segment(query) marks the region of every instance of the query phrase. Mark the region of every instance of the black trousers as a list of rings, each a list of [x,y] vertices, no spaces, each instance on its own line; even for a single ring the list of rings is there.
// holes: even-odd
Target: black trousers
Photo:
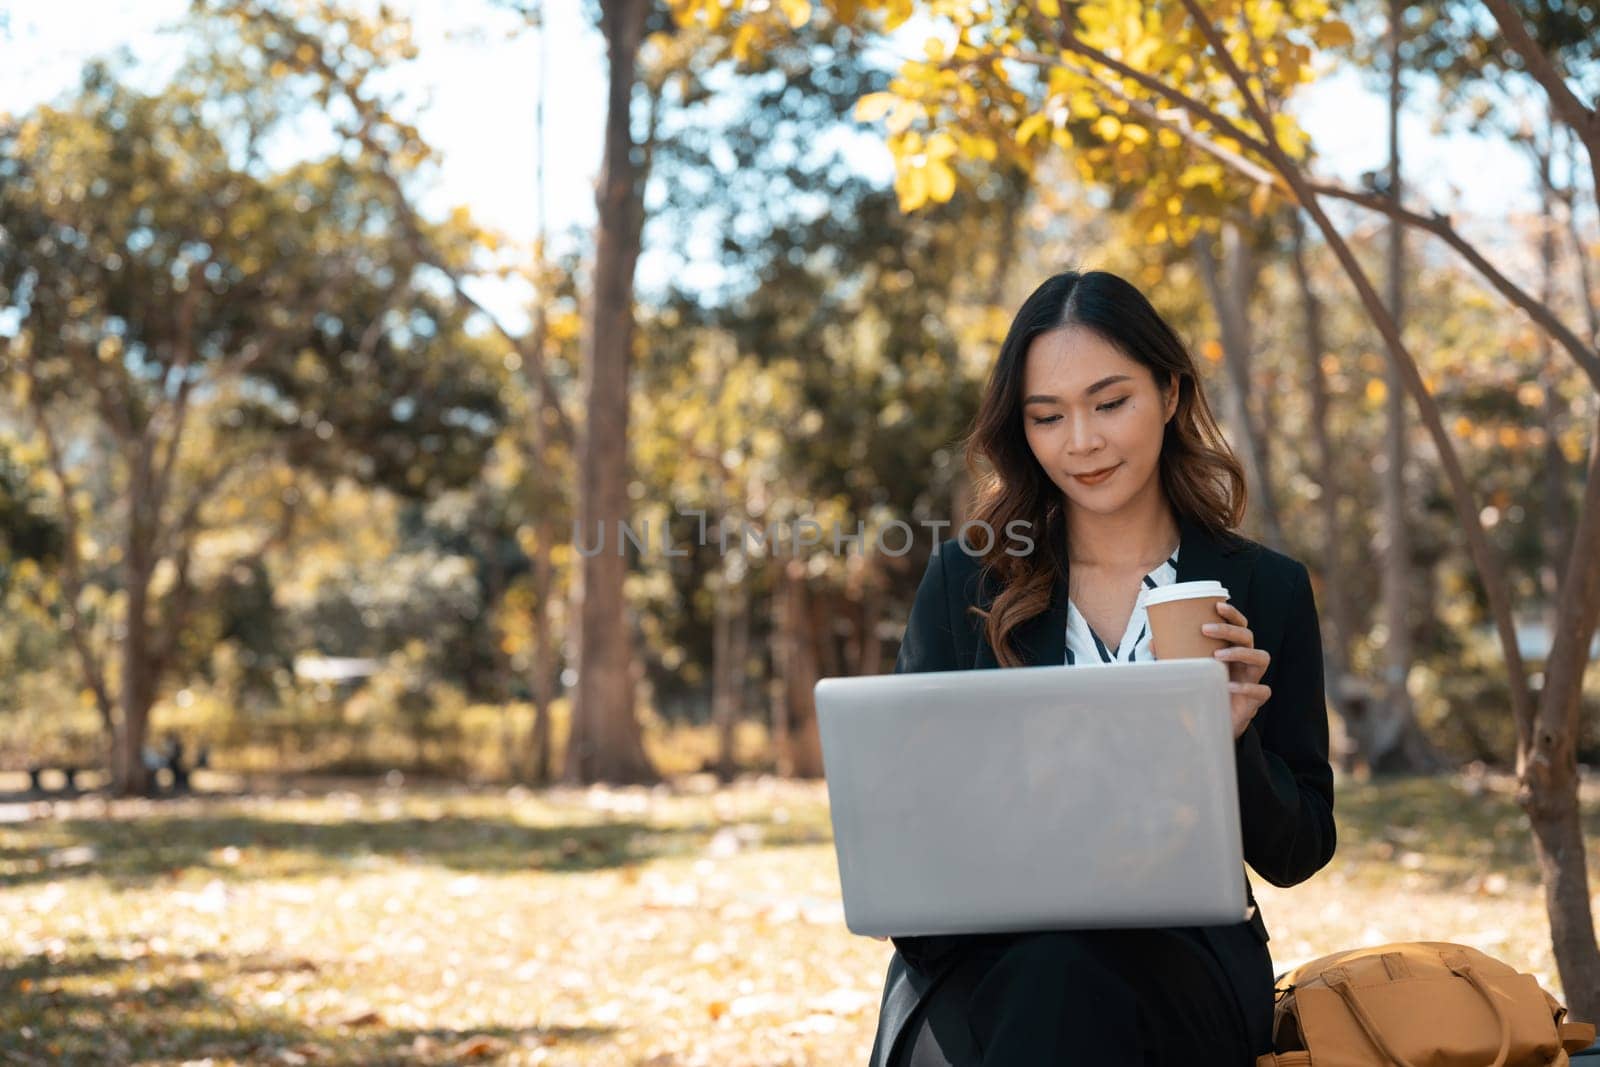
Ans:
[[[1221,965],[1193,927],[1062,931],[971,938],[907,1023],[896,1062],[898,1067],[1021,1067],[1032,1065],[1108,1067],[1248,1067],[1254,1062],[1238,1007]]]

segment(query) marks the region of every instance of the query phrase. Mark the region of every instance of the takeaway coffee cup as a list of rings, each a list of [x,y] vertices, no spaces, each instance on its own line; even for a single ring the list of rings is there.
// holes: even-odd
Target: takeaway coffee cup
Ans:
[[[1212,658],[1215,651],[1229,646],[1230,642],[1206,635],[1201,629],[1203,625],[1224,621],[1215,608],[1217,603],[1229,599],[1228,590],[1217,580],[1204,580],[1174,583],[1145,591],[1145,602],[1151,632],[1151,649],[1158,660],[1185,658]]]

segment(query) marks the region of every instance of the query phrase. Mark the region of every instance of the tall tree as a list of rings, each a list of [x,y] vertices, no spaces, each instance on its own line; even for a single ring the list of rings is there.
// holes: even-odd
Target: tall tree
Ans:
[[[583,557],[578,585],[578,662],[564,775],[568,781],[642,781],[656,774],[646,754],[635,709],[634,649],[626,614],[623,581],[627,568],[619,526],[627,517],[629,381],[635,325],[634,281],[643,221],[643,198],[631,118],[639,52],[651,0],[600,0],[601,22],[609,64],[604,149],[596,190],[597,218],[593,294],[589,306],[582,385],[586,414],[578,450],[578,517],[580,536],[604,547]]]
[[[906,0],[825,0],[833,15],[895,27],[920,11],[947,33],[927,60],[907,61],[888,99],[877,104],[900,167],[903,204],[909,209],[953,196],[961,167],[981,173],[983,156],[997,150],[1033,157],[1048,145],[1076,150],[1092,174],[1098,162],[1122,175],[1143,167],[1149,178],[1145,201],[1164,239],[1177,226],[1189,235],[1207,220],[1182,221],[1185,188],[1213,184],[1224,198],[1264,204],[1281,192],[1307,213],[1353,286],[1438,454],[1453,509],[1506,660],[1523,805],[1532,823],[1562,983],[1578,1018],[1600,1019],[1600,948],[1595,941],[1582,828],[1578,817],[1576,749],[1582,677],[1600,606],[1600,474],[1600,448],[1593,448],[1569,558],[1565,563],[1556,637],[1536,699],[1518,645],[1505,560],[1484,530],[1484,513],[1428,383],[1371,278],[1326,210],[1326,200],[1353,202],[1437,236],[1468,261],[1493,288],[1547,331],[1600,392],[1600,354],[1563,322],[1557,312],[1511,280],[1456,230],[1448,216],[1413,211],[1387,197],[1318,180],[1306,163],[1309,138],[1277,104],[1294,85],[1311,77],[1314,47],[1349,42],[1350,31],[1321,4],[1208,5],[1201,0],[1155,5],[1116,0],[1064,6],[1051,0],[972,7]],[[1512,0],[1485,0],[1501,38],[1494,49],[1544,90],[1552,119],[1569,128],[1588,154],[1589,171],[1600,174],[1600,118],[1559,59],[1540,46]],[[720,0],[678,0],[684,18],[703,17],[711,5],[732,33],[746,30]],[[1066,122],[1074,110],[1093,116],[1099,144],[1076,145]],[[775,23],[780,13],[751,4],[744,21]],[[782,15],[812,8],[806,0],[796,0]],[[1176,217],[1157,214],[1176,203]]]
[[[294,524],[297,476],[348,477],[418,496],[474,476],[500,419],[499,387],[488,365],[458,343],[463,311],[413,283],[419,264],[402,241],[369,161],[334,156],[273,170],[261,161],[263,145],[292,111],[288,95],[235,60],[228,35],[196,34],[196,52],[166,89],[150,95],[127,87],[111,65],[90,65],[78,95],[64,108],[40,107],[0,135],[0,301],[21,325],[5,348],[6,369],[44,445],[64,527],[61,620],[112,743],[111,771],[116,792],[141,792],[148,784],[143,754],[150,713],[163,685],[184,666],[193,615],[219,577],[218,558],[249,564],[281,543]],[[227,486],[250,478],[280,481],[274,512],[232,520],[212,507]],[[253,534],[255,543],[225,551],[215,544],[224,525],[232,542]],[[97,618],[113,618],[114,648],[99,644]],[[380,49],[366,54],[369,71],[383,62]]]
[[[1435,765],[1427,742],[1418,727],[1408,684],[1414,659],[1412,612],[1414,578],[1412,551],[1408,434],[1404,387],[1397,361],[1386,363],[1384,462],[1379,476],[1383,521],[1381,527],[1382,597],[1385,627],[1382,699],[1370,706],[1361,735],[1361,754],[1374,772],[1431,770]],[[1405,35],[1405,0],[1390,0],[1385,35],[1387,44],[1388,164],[1382,191],[1397,208],[1402,204],[1402,166],[1400,124],[1404,95],[1402,52]],[[1398,330],[1404,326],[1406,228],[1398,219],[1389,219],[1387,271],[1388,309]]]

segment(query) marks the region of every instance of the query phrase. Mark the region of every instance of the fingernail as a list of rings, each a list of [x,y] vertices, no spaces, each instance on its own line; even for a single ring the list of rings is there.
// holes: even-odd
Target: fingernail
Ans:
[[[1213,652],[1214,658],[1224,658],[1225,650],[1217,650]]]
[[[1202,628],[1205,633],[1214,633],[1218,631],[1220,627],[1216,624],[1204,624]]]

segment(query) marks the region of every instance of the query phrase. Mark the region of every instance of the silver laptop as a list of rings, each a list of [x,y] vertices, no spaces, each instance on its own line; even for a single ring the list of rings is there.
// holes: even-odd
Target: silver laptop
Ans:
[[[932,672],[821,679],[814,690],[847,927],[859,934],[898,936],[1021,930],[1237,923],[1248,918],[1226,666],[1219,661],[1188,659],[1141,663]]]

